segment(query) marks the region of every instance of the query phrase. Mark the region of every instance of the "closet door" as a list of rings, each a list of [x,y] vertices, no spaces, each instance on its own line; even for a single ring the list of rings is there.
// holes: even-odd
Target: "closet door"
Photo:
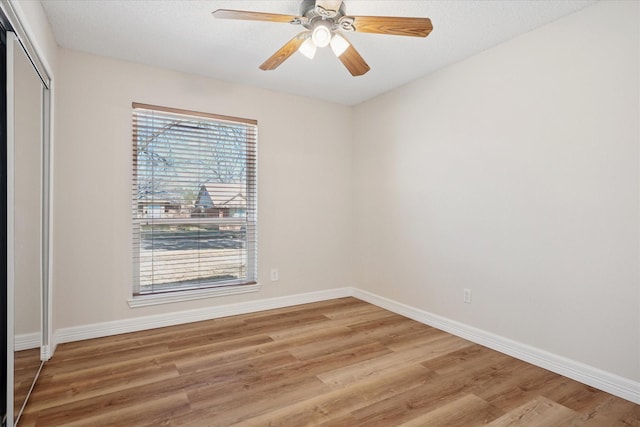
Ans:
[[[8,345],[13,347],[8,355],[13,365],[13,389],[8,387],[8,394],[12,394],[8,411],[14,423],[18,420],[41,366],[42,325],[44,272],[43,229],[44,225],[43,144],[44,139],[43,124],[44,87],[31,62],[20,44],[12,33],[7,33],[7,152],[8,174],[7,197],[8,294],[9,330]]]
[[[3,423],[7,408],[7,384],[6,380],[7,376],[7,230],[6,226],[7,220],[7,211],[6,207],[7,193],[7,168],[6,145],[7,141],[6,128],[6,29],[0,24],[0,138],[0,199],[3,200],[3,207],[0,211],[0,274],[2,278],[0,286],[0,305],[1,309],[0,320],[0,368],[2,372],[0,376],[3,380],[1,387],[1,399],[0,404]]]

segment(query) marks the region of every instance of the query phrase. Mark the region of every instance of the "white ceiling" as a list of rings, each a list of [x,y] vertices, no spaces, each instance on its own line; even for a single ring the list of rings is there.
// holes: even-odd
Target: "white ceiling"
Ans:
[[[353,106],[368,99],[576,11],[594,2],[590,0],[437,0],[433,1],[379,0],[345,0],[347,15],[415,16],[431,18],[435,30],[426,38],[354,33],[348,38],[372,68],[370,72],[361,77],[352,77],[328,47],[320,50],[312,61],[296,53],[274,71],[261,71],[257,67],[303,28],[291,24],[214,19],[210,13],[217,9],[234,9],[298,15],[300,2],[295,0],[263,1],[228,0],[41,0],[58,43],[62,47],[211,77]]]

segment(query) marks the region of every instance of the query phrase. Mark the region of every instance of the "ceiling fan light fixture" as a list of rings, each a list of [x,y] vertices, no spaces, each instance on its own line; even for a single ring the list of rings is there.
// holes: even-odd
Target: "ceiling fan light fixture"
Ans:
[[[346,32],[353,32],[418,37],[427,37],[433,29],[431,19],[424,17],[362,16],[351,16],[346,14],[345,0],[300,0],[300,16],[241,10],[219,9],[211,13],[216,18],[284,23],[299,25],[305,29],[286,43],[258,67],[262,70],[267,71],[276,69],[294,53],[299,51],[308,58],[314,58],[317,49],[331,45],[332,50],[352,76],[362,76],[371,69],[356,49],[342,34]]]
[[[300,46],[298,50],[299,52],[309,59],[313,59],[315,55],[317,48],[311,38],[307,38]]]
[[[318,21],[314,26],[312,33],[312,40],[316,47],[326,47],[330,42],[332,38],[332,34],[331,30],[327,24],[322,21]]]
[[[347,50],[350,44],[345,38],[338,34],[335,34],[331,40],[330,44],[333,51],[336,56],[339,57]]]

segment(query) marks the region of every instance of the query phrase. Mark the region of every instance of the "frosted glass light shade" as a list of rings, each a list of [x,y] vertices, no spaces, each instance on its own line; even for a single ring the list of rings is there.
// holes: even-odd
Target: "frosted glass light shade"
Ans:
[[[335,34],[331,40],[330,44],[333,51],[336,56],[339,57],[347,50],[350,44],[346,39],[338,34]]]
[[[315,46],[320,47],[324,47],[330,44],[331,38],[331,31],[328,26],[319,21],[313,30],[312,35],[312,39]]]
[[[315,44],[314,43],[311,38],[308,38],[301,44],[298,50],[301,53],[306,57],[310,59],[313,59],[315,55],[317,49]]]

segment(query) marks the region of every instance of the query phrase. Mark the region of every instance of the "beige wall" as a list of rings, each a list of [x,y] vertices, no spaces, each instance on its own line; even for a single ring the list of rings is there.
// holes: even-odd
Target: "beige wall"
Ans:
[[[209,79],[61,49],[57,74],[54,228],[54,329],[175,311],[342,287],[351,285],[351,194],[349,185],[351,162],[351,108]],[[131,101],[248,118],[258,120],[259,252],[259,282],[263,285],[261,292],[134,309],[128,307],[127,301],[131,293],[132,270],[130,202],[131,186]],[[270,267],[279,267],[279,282],[269,282]]]
[[[354,108],[354,169],[355,281],[357,287],[634,380],[640,380],[639,169],[639,4],[635,2],[602,2]],[[462,303],[463,287],[472,289],[472,304]]]

